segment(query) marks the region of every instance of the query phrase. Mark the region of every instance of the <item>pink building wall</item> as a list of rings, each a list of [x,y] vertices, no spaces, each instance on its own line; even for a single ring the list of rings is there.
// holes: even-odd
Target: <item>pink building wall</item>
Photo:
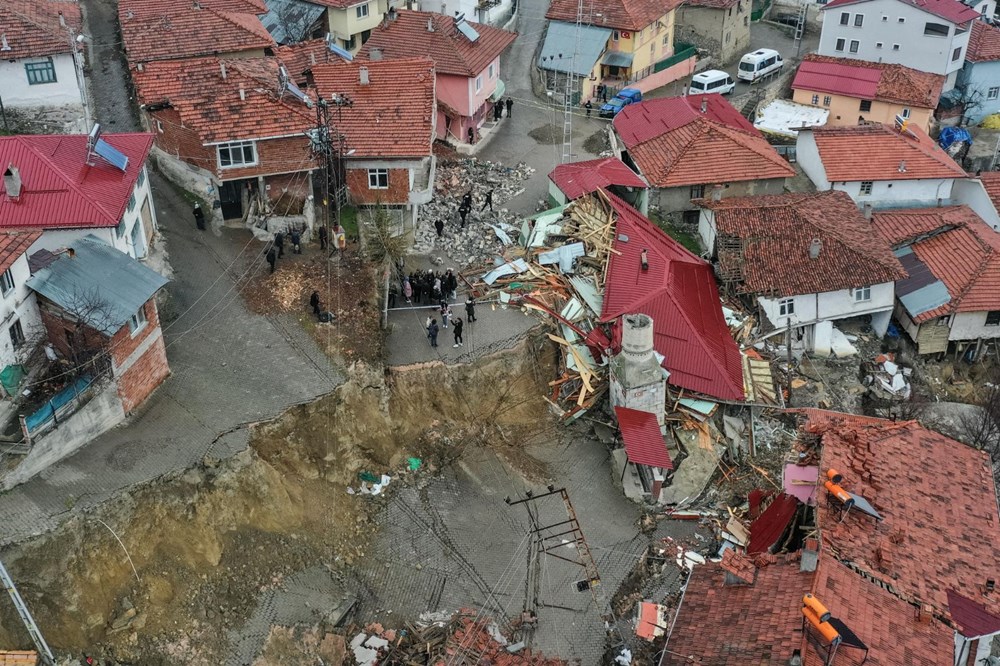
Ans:
[[[452,119],[450,129],[447,125],[446,114],[439,107],[437,121],[437,137],[446,138],[449,134],[461,141],[467,141],[467,131],[470,126],[478,127],[482,120],[492,112],[492,104],[488,102],[490,96],[495,92],[499,80],[500,60],[498,56],[492,63],[495,74],[493,79],[489,79],[489,65],[476,76],[468,77],[437,73],[436,82],[437,99],[460,114],[460,118]],[[479,93],[475,93],[475,80],[478,76],[483,76],[483,86]]]

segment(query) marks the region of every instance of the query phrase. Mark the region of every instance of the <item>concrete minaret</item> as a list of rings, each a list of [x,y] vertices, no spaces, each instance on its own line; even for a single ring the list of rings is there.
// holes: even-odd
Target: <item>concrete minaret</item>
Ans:
[[[622,329],[622,351],[610,361],[611,407],[621,406],[655,414],[662,431],[664,427],[664,415],[666,395],[666,384],[669,374],[657,361],[653,348],[653,320],[645,314],[632,314],[623,316]]]

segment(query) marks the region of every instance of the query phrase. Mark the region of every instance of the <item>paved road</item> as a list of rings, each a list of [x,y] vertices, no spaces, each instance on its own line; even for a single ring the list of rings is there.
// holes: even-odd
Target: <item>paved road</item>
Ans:
[[[159,221],[174,272],[174,280],[167,288],[170,298],[163,310],[168,359],[173,373],[130,421],[100,437],[69,458],[0,497],[0,545],[7,545],[54,528],[73,511],[94,506],[133,486],[194,465],[207,456],[224,458],[246,447],[249,435],[245,424],[274,417],[290,406],[307,402],[334,389],[342,379],[309,338],[283,319],[272,320],[248,312],[239,296],[239,287],[267,268],[260,255],[260,244],[244,231],[198,232],[190,219],[188,204],[169,183],[154,174],[152,180]]]
[[[85,20],[84,33],[88,36],[86,54],[89,93],[94,121],[102,124],[104,131],[113,132],[137,131],[141,128],[135,114],[135,105],[132,95],[128,76],[122,54],[123,50],[117,24],[117,2],[113,0],[82,0],[81,4]]]

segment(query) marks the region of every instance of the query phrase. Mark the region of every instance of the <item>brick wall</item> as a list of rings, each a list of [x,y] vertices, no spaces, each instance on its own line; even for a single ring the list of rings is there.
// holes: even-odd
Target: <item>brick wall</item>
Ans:
[[[127,359],[142,343],[148,337],[153,334],[160,326],[157,309],[154,300],[150,299],[143,307],[148,322],[133,338],[127,324],[120,329],[111,339],[111,345],[112,357],[116,368],[122,365]]]
[[[275,209],[278,214],[283,215],[288,214],[293,215],[302,213],[302,202],[312,194],[311,180],[308,174],[302,173],[271,175],[265,178],[265,185],[271,187],[267,191],[269,201],[273,204],[282,201]],[[318,174],[320,182],[322,180],[322,174]]]
[[[78,324],[58,306],[47,299],[39,295],[37,299],[41,318],[49,341],[62,357],[71,359],[75,350],[69,346],[68,334],[72,333],[76,341],[74,345],[76,353],[105,348],[110,344],[108,338],[90,327]]]
[[[162,334],[130,368],[117,378],[118,391],[126,414],[133,412],[170,373],[167,361],[164,341]]]
[[[195,130],[183,126],[178,112],[171,108],[153,112],[147,112],[150,131],[154,133],[154,142],[160,149],[177,158],[214,173],[217,167],[215,150],[204,147]],[[159,131],[156,120],[160,122],[163,132]]]
[[[348,169],[346,173],[346,180],[351,199],[354,203],[363,205],[379,203],[386,204],[404,204],[408,202],[409,192],[409,169],[389,169],[389,187],[385,189],[369,189],[368,169]]]

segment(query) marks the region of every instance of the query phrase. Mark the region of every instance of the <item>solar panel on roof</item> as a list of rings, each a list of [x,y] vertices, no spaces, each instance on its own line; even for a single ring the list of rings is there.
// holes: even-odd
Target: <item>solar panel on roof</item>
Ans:
[[[470,25],[463,20],[459,21],[456,21],[456,28],[471,42],[476,42],[480,36],[478,32]]]
[[[331,42],[328,42],[328,48],[331,52],[349,62],[353,61],[353,55],[348,51],[337,46]]]
[[[877,511],[864,497],[853,493],[848,493],[855,499],[854,508],[855,508],[879,520],[883,519],[881,515]]]
[[[102,139],[98,139],[94,146],[94,152],[103,159],[123,172],[127,169],[129,158],[125,155]]]

